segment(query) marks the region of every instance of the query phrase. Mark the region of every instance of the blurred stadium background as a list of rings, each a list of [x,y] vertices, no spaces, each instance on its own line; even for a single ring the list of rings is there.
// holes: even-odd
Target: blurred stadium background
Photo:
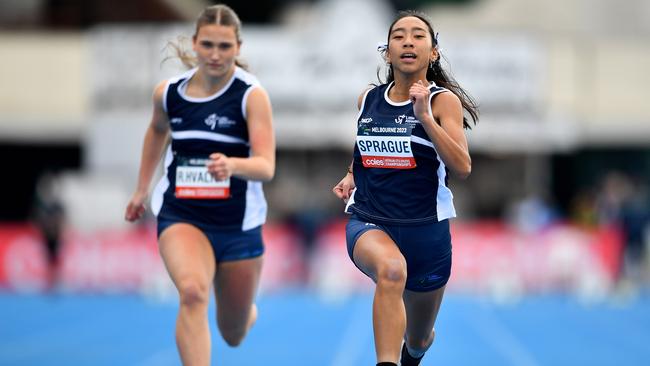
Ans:
[[[454,222],[454,271],[437,327],[441,335],[422,365],[578,365],[650,365],[650,276],[648,251],[650,235],[650,2],[643,0],[390,0],[262,0],[227,2],[244,20],[242,56],[271,95],[278,146],[277,177],[265,187],[271,213],[265,231],[267,254],[260,297],[261,320],[241,350],[228,350],[215,333],[214,364],[251,365],[352,365],[373,363],[370,305],[372,289],[367,279],[358,274],[345,253],[342,205],[330,192],[341,178],[352,154],[357,95],[375,79],[381,60],[374,47],[384,39],[395,9],[416,8],[430,14],[453,74],[481,104],[481,122],[468,134],[474,170],[468,181],[451,180],[459,216]],[[135,184],[143,135],[149,119],[154,84],[183,70],[164,46],[180,36],[192,37],[194,18],[211,0],[1,0],[0,5],[0,163],[2,167],[0,217],[0,365],[179,365],[172,334],[176,299],[157,252],[152,216],[135,226],[123,222],[123,211]],[[51,228],[61,227],[60,258],[55,275],[47,262],[45,236]]]

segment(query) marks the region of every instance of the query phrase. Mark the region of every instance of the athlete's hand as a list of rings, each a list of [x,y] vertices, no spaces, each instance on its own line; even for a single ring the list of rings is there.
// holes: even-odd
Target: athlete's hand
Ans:
[[[128,222],[133,222],[141,218],[146,210],[145,206],[145,202],[147,197],[147,193],[135,192],[128,204],[125,213],[125,220],[130,221]]]
[[[209,156],[210,160],[207,164],[208,171],[216,180],[220,181],[225,180],[231,177],[233,173],[234,167],[234,163],[232,159],[221,153],[214,153]]]
[[[412,85],[409,90],[409,97],[413,105],[414,113],[418,120],[422,121],[429,112],[429,101],[430,91],[429,89],[422,80],[418,80],[418,82]]]
[[[348,202],[351,193],[356,186],[354,180],[352,173],[348,173],[333,189],[333,193],[340,199],[341,199],[346,203]]]

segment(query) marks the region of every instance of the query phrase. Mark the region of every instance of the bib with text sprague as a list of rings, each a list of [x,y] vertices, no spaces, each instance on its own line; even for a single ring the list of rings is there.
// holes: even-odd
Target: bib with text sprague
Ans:
[[[412,169],[416,167],[416,164],[411,147],[411,134],[412,126],[406,124],[402,125],[396,125],[392,123],[371,123],[369,124],[360,124],[358,131],[356,141],[364,167],[369,168],[402,169]]]

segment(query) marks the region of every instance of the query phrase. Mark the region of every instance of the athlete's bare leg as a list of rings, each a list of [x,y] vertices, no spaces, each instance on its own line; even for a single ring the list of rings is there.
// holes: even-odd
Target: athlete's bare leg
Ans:
[[[434,326],[444,294],[445,286],[436,290],[428,292],[415,292],[406,290],[403,297],[405,305],[407,320],[405,339],[408,349],[414,352],[417,359],[426,352],[434,341],[435,333]]]
[[[373,307],[373,320],[374,336],[377,362],[391,362],[398,363],[402,339],[406,325],[406,315],[404,303],[402,296],[404,291],[407,276],[406,261],[393,240],[385,232],[378,230],[369,230],[360,236],[355,245],[353,256],[356,264],[375,281],[376,285]]]
[[[255,258],[233,261],[220,262],[214,282],[217,307],[217,324],[222,336],[228,345],[235,347],[240,344],[256,320],[257,316],[257,306],[253,303],[257,292],[263,261],[263,256]]]
[[[210,365],[211,343],[207,313],[209,301],[210,288],[216,271],[216,265],[212,247],[206,236],[197,228],[189,224],[177,223],[165,229],[160,236],[160,252],[168,272],[178,291],[180,300],[180,306],[176,326],[176,339],[177,345],[183,365],[188,366],[198,365],[205,366]]]

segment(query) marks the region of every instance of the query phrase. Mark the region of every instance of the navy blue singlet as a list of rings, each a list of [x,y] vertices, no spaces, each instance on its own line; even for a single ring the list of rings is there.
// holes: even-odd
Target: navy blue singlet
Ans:
[[[441,221],[456,216],[453,202],[453,196],[447,185],[448,177],[448,170],[438,155],[433,144],[422,126],[415,116],[411,101],[393,102],[388,97],[388,92],[394,83],[376,86],[366,92],[357,120],[357,141],[354,151],[353,174],[356,187],[346,207],[346,212],[356,214],[360,217],[371,222],[386,224],[414,225]],[[431,99],[437,94],[448,90],[431,84]]]
[[[164,164],[166,170],[152,196],[152,210],[159,219],[189,222],[207,228],[248,230],[262,225],[266,220],[267,205],[262,189],[262,183],[233,177],[225,181],[215,181],[207,172],[205,165],[210,154],[220,152],[229,157],[249,157],[250,151],[246,114],[246,101],[249,94],[259,84],[254,76],[237,67],[232,77],[222,89],[213,95],[205,98],[197,98],[189,96],[185,93],[189,79],[196,72],[196,68],[169,80],[163,98],[163,108],[167,112],[171,129],[171,143],[166,153]]]

